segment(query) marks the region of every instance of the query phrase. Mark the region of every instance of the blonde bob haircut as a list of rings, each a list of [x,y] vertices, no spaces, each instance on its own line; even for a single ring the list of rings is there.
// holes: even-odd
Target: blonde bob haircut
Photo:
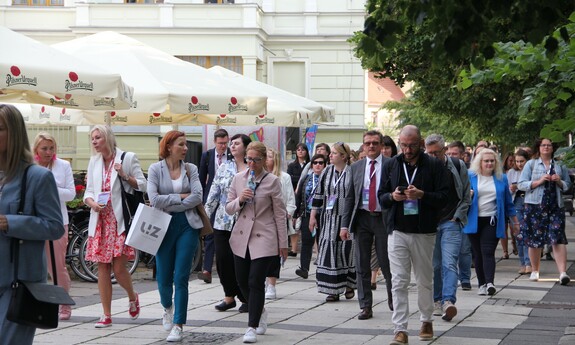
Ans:
[[[32,154],[37,154],[38,147],[43,140],[51,141],[54,146],[54,151],[57,152],[57,143],[54,137],[50,134],[46,132],[40,132],[36,135],[35,139],[32,152],[34,153]]]
[[[117,144],[116,143],[115,136],[110,126],[102,125],[95,125],[90,131],[90,143],[93,132],[98,131],[99,131],[101,136],[103,136],[105,140],[105,144],[109,151],[109,153],[114,154],[116,149]],[[92,145],[92,154],[94,155],[97,153]]]
[[[0,104],[0,123],[6,130],[7,139],[6,140],[7,145],[6,150],[6,158],[4,170],[5,176],[5,183],[16,177],[20,172],[19,170],[23,162],[26,166],[32,164],[34,162],[27,133],[25,122],[19,110],[14,106],[6,104]]]
[[[282,170],[281,169],[281,158],[278,151],[273,148],[268,147],[267,150],[267,156],[272,155],[273,160],[274,164],[273,171],[268,171],[279,177],[281,177]]]
[[[333,149],[332,152],[335,151],[339,153],[344,156],[347,165],[350,165],[351,161],[350,163],[351,152],[350,148],[346,143],[342,142],[338,142],[333,145]]]
[[[264,143],[258,142],[250,142],[246,149],[246,154],[251,150],[256,151],[261,158],[265,159],[267,156],[267,148]]]
[[[471,163],[470,170],[474,172],[479,176],[482,172],[481,163],[486,155],[492,155],[495,161],[493,173],[499,181],[502,179],[503,172],[502,169],[502,165],[497,154],[493,150],[488,148],[484,148],[477,153]]]

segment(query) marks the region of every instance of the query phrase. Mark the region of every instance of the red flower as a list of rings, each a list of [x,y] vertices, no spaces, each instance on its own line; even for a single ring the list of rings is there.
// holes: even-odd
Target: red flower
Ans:
[[[78,194],[82,193],[85,189],[86,188],[82,185],[76,185],[75,188],[77,194]]]

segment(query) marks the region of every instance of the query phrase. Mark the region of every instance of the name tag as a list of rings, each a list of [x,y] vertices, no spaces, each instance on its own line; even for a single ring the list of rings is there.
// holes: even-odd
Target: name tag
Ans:
[[[328,201],[326,206],[326,210],[332,210],[334,207],[336,200],[336,196],[334,195],[330,196],[329,195]]]
[[[418,201],[416,200],[404,200],[404,215],[418,215]]]
[[[100,192],[97,198],[97,203],[102,206],[107,204],[110,198],[110,192]]]
[[[368,205],[369,203],[369,189],[364,187],[362,195],[362,199],[363,205]]]

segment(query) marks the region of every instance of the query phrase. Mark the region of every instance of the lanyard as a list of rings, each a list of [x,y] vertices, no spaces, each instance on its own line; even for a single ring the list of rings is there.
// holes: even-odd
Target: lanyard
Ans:
[[[404,163],[403,166],[404,171],[407,183],[408,183],[408,186],[412,184],[415,178],[416,172],[417,174],[418,167],[416,167],[410,180],[406,166],[406,163]]]
[[[110,162],[109,166],[105,169],[104,168],[103,175],[103,183],[104,185],[106,181],[111,172],[112,167],[114,163],[115,157],[115,155]]]
[[[336,188],[342,178],[343,178],[347,171],[347,165],[344,169],[344,170],[337,180],[335,181],[333,185],[334,189]],[[336,171],[334,166],[334,172]],[[335,174],[334,175],[335,177]]]

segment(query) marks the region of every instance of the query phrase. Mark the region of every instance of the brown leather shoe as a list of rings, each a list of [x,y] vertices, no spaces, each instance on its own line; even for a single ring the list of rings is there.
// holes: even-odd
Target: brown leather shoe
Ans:
[[[408,344],[408,336],[406,332],[401,331],[396,333],[394,338],[392,342],[390,342],[390,345],[404,345]]]
[[[368,307],[365,308],[364,307],[358,316],[359,321],[360,320],[366,320],[372,318],[373,316],[372,308]]]
[[[426,341],[433,340],[433,326],[432,322],[423,322],[420,331],[419,335],[419,339],[422,341]]]
[[[203,280],[204,282],[208,284],[212,283],[212,275],[210,272],[206,271],[203,271],[198,273],[198,279]]]

